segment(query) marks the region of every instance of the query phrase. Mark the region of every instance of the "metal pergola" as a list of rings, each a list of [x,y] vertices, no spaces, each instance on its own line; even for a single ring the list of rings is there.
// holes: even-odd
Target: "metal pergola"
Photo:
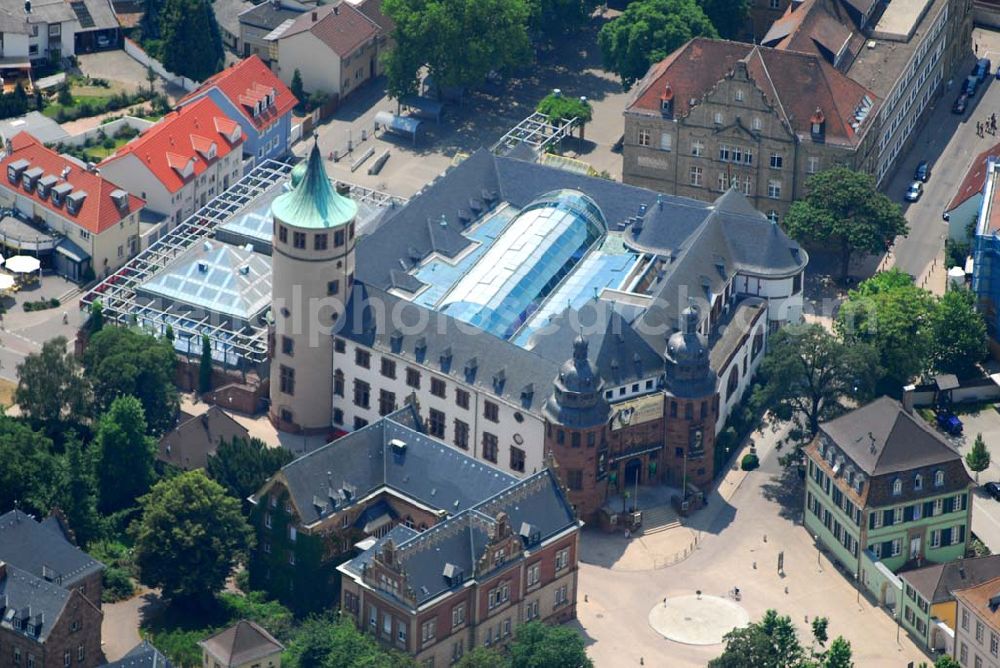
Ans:
[[[511,152],[520,144],[526,144],[539,153],[545,153],[549,147],[556,145],[571,134],[573,129],[579,123],[577,118],[570,119],[558,124],[550,122],[547,116],[539,112],[534,112],[505,133],[497,143],[491,149],[494,154],[502,156],[507,155]]]
[[[257,166],[230,188],[222,193],[81,297],[81,309],[88,309],[96,301],[100,301],[104,319],[119,326],[137,324],[161,336],[169,324],[175,333],[175,343],[196,341],[195,351],[200,352],[200,340],[203,335],[208,335],[215,358],[234,366],[241,366],[246,362],[258,364],[267,360],[267,325],[259,323],[250,323],[235,330],[232,324],[212,315],[196,316],[173,310],[164,310],[153,304],[141,303],[136,300],[136,288],[194,244],[206,238],[218,225],[231,219],[273,189],[281,187],[291,170],[290,164],[269,160]]]

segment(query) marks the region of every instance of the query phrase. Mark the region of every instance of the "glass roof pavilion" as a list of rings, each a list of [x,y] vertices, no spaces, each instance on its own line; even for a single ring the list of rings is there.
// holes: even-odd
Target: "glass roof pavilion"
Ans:
[[[560,190],[545,194],[524,208],[454,286],[439,304],[443,312],[502,338],[509,338],[584,256],[592,245],[606,234],[607,224],[603,214],[591,198],[576,190]]]

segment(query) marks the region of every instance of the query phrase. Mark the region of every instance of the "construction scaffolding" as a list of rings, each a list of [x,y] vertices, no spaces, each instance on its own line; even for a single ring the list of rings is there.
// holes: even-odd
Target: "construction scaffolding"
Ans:
[[[182,353],[200,354],[202,336],[208,335],[214,358],[219,362],[246,370],[249,365],[260,365],[268,359],[267,322],[245,323],[237,329],[232,323],[212,314],[194,315],[176,310],[162,309],[156,304],[137,301],[136,288],[195,244],[207,238],[218,225],[231,219],[273,189],[281,187],[288,177],[293,165],[270,160],[259,165],[230,188],[222,193],[84,295],[81,299],[81,309],[89,309],[95,301],[99,301],[105,321],[122,326],[136,325],[156,335],[163,336],[168,324],[174,332],[175,348]]]
[[[534,112],[508,131],[491,149],[494,154],[502,156],[510,154],[517,146],[524,144],[533,149],[539,155],[546,153],[552,147],[571,135],[573,128],[579,123],[577,118],[570,119],[558,124],[550,122],[547,116],[539,112]]]

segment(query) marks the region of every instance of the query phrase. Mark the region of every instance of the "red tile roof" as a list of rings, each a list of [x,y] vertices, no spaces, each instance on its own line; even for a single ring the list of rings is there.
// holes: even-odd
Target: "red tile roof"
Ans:
[[[172,112],[103,162],[110,163],[131,154],[137,157],[171,193],[178,191],[192,178],[205,171],[209,165],[226,156],[243,142],[243,136],[233,137],[239,127],[236,122],[229,119],[211,98],[204,97]],[[216,150],[215,158],[207,158],[207,149],[214,143]],[[188,175],[181,175],[189,164],[193,167]],[[205,156],[198,148],[205,149]]]
[[[985,184],[987,173],[987,161],[989,157],[1000,158],[1000,142],[992,147],[982,152],[972,162],[954,197],[945,210],[949,211],[957,207],[971,197],[982,192]]]
[[[855,144],[858,140],[857,131],[852,127],[856,110],[866,95],[873,104],[866,118],[873,118],[878,104],[874,94],[835,69],[818,55],[780,50],[729,41],[695,38],[652,67],[635,89],[627,107],[629,111],[659,115],[660,99],[668,84],[674,95],[674,118],[686,116],[691,111],[691,101],[698,103],[741,62],[746,66],[748,74],[783,118],[800,134],[809,135],[810,119],[818,107],[826,117],[825,141]]]
[[[333,51],[342,57],[349,55],[378,34],[379,30],[378,25],[361,11],[348,2],[341,2],[336,5],[320,7],[303,13],[278,38],[282,39],[308,30]]]
[[[200,87],[180,100],[179,105],[184,105],[201,97],[209,90],[214,87],[229,99],[256,128],[264,128],[294,108],[298,101],[287,86],[277,77],[256,54],[208,78]],[[256,102],[266,102],[268,95],[273,95],[272,102],[255,115]]]
[[[17,192],[18,196],[30,198],[38,205],[56,213],[66,219],[72,221],[93,234],[98,234],[112,227],[128,215],[141,209],[145,203],[141,198],[128,194],[128,209],[120,209],[111,196],[111,192],[123,189],[97,174],[83,169],[76,163],[48,148],[27,132],[20,132],[11,139],[11,151],[0,163],[0,168],[4,175],[2,179],[3,187]],[[66,205],[54,206],[50,196],[43,198],[38,195],[37,187],[31,192],[26,191],[22,185],[14,185],[6,178],[7,166],[23,159],[30,163],[26,169],[41,168],[44,173],[41,178],[51,175],[59,179],[52,186],[64,183],[72,185],[74,191],[82,191],[88,193],[80,209],[75,215],[70,213]],[[64,178],[62,174],[68,166],[69,172]]]

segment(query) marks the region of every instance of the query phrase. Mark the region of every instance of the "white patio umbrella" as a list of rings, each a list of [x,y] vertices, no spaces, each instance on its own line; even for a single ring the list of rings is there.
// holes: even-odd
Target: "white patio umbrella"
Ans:
[[[15,285],[15,280],[13,276],[6,274],[0,274],[0,291],[5,291],[10,289]]]
[[[7,269],[14,273],[23,274],[37,272],[40,268],[40,261],[34,257],[21,255],[17,255],[7,259],[4,264]]]

